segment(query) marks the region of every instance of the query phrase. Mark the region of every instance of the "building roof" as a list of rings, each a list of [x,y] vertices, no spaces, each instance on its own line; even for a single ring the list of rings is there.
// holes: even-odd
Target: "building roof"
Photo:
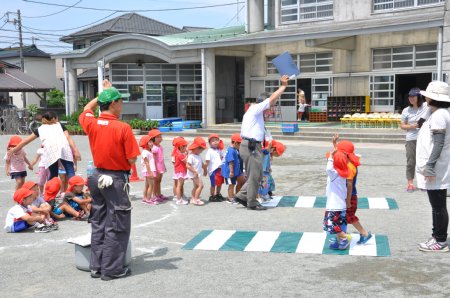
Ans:
[[[196,31],[209,30],[214,28],[208,27],[203,27],[187,26],[183,26],[182,29],[185,32],[192,32]]]
[[[23,57],[33,57],[50,58],[49,54],[37,48],[36,45],[31,45],[29,46],[24,46],[23,49]],[[20,48],[18,47],[12,47],[8,48],[0,49],[0,59],[9,58],[13,58],[20,57]]]
[[[91,79],[95,79],[95,81],[98,77],[98,70],[96,69],[88,69],[86,70],[77,76],[78,79],[87,80]],[[109,77],[109,68],[105,68],[104,73],[104,77]]]
[[[5,92],[42,92],[50,90],[54,88],[22,72],[21,70],[12,68],[0,68],[0,91]]]
[[[183,32],[183,30],[178,28],[158,21],[135,13],[128,13],[99,24],[63,37],[59,40],[66,42],[69,42],[75,39],[89,36],[128,33],[136,33],[155,36],[174,34]]]
[[[16,65],[3,61],[0,60],[0,69],[9,68],[20,69],[20,67]]]
[[[246,34],[245,30],[245,26],[234,26],[232,27],[221,28],[215,29],[203,30],[199,31],[187,32],[178,34],[174,34],[166,36],[158,36],[154,38],[170,46],[175,45],[197,44],[213,42],[226,40],[235,38],[239,36],[243,36]]]

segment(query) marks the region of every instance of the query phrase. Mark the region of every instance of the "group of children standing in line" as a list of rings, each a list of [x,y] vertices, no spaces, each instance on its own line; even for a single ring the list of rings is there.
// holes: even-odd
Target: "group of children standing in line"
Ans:
[[[9,141],[7,147],[7,153],[4,158],[5,162],[6,175],[15,180],[16,184],[16,189],[12,199],[17,203],[8,212],[6,218],[4,228],[6,232],[18,232],[34,227],[34,231],[42,233],[58,229],[56,221],[68,217],[78,220],[86,220],[88,217],[92,200],[88,191],[84,192],[85,180],[79,176],[72,176],[67,182],[65,187],[59,177],[55,177],[47,181],[48,173],[41,161],[45,158],[45,153],[42,147],[38,149],[36,158],[31,162],[27,159],[25,151],[22,149],[15,153],[7,154],[10,150],[18,145],[23,140],[18,136],[12,136]],[[38,182],[30,181],[25,181],[27,176],[26,165],[31,170],[39,160]]]
[[[173,139],[172,144],[174,148],[171,154],[171,160],[174,168],[173,181],[173,197],[177,205],[185,205],[190,204],[200,206],[205,204],[200,198],[204,186],[201,176],[209,175],[210,185],[209,202],[219,202],[226,201],[230,203],[235,203],[234,196],[240,189],[245,182],[244,167],[243,162],[239,155],[239,148],[242,140],[239,133],[231,135],[231,145],[224,151],[224,144],[217,134],[212,134],[208,136],[209,149],[204,138],[196,137],[190,145],[183,137],[177,137]],[[145,179],[145,184],[142,203],[149,205],[157,205],[169,198],[161,194],[161,183],[162,177],[166,170],[161,142],[163,137],[158,129],[153,129],[145,136],[140,139],[139,144],[142,149],[141,160],[142,175]],[[261,200],[269,200],[271,193],[274,189],[274,183],[270,173],[270,159],[275,156],[281,156],[285,148],[282,143],[272,140],[265,149],[264,170],[265,175],[260,188]],[[186,179],[192,179],[193,187],[190,202],[184,193],[184,185]],[[228,186],[227,190],[228,198],[224,198],[221,193],[221,188],[224,183]],[[204,162],[201,156],[202,152],[207,149]]]

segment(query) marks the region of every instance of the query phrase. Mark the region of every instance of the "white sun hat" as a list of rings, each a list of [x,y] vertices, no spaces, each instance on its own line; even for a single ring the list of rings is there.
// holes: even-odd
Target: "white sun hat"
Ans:
[[[449,92],[448,85],[447,83],[440,81],[433,81],[428,84],[426,91],[421,90],[420,93],[424,96],[429,98],[433,100],[444,102],[450,102]]]

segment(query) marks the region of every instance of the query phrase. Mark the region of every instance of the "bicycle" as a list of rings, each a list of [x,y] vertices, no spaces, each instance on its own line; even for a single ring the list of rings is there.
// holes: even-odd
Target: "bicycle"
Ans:
[[[18,110],[17,112],[18,118],[17,129],[17,133],[21,135],[25,135],[30,134],[39,127],[39,123],[38,122],[34,120],[34,115],[26,109],[22,109],[24,110]]]

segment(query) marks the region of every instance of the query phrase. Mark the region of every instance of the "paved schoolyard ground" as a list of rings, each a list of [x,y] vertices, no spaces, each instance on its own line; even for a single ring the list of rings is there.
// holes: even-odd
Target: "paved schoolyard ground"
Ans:
[[[271,297],[306,296],[328,297],[337,295],[354,297],[369,296],[430,296],[441,297],[450,295],[448,276],[450,261],[448,253],[425,253],[418,251],[416,243],[427,239],[431,231],[431,213],[426,194],[419,191],[412,194],[405,193],[405,150],[403,145],[379,144],[357,144],[357,150],[363,157],[358,179],[359,196],[396,198],[400,210],[358,210],[362,225],[374,233],[388,235],[392,256],[381,258],[373,257],[275,253],[181,250],[182,246],[202,230],[213,229],[300,232],[321,232],[323,213],[322,209],[277,208],[262,212],[248,211],[242,207],[225,203],[212,203],[201,207],[175,205],[172,201],[158,206],[147,206],[140,203],[143,182],[133,183],[132,240],[132,277],[108,282],[90,278],[89,274],[74,267],[74,247],[66,239],[89,233],[89,223],[68,220],[60,222],[60,230],[45,234],[28,232],[16,234],[0,233],[0,289],[2,297],[42,297],[50,295],[56,297],[112,297],[135,297],[139,296],[166,297],[198,297],[250,296]],[[287,148],[285,155],[274,162],[273,173],[277,186],[276,195],[324,196],[326,180],[324,155],[332,143],[308,142],[286,142]],[[0,221],[3,226],[6,211],[13,205],[12,196],[14,183],[3,174],[0,180]],[[87,163],[91,158],[87,138],[83,136],[73,136],[83,156],[79,169],[84,176]],[[172,194],[171,168],[170,164],[171,136],[163,141],[169,171],[163,180],[164,194]],[[31,160],[40,142],[36,141],[25,148]],[[0,143],[4,152],[9,137],[0,135]],[[4,173],[4,162],[1,162],[0,172]],[[36,178],[35,174],[29,172],[29,178]],[[190,192],[191,187],[189,182],[186,191]],[[202,197],[207,199],[207,189]]]

